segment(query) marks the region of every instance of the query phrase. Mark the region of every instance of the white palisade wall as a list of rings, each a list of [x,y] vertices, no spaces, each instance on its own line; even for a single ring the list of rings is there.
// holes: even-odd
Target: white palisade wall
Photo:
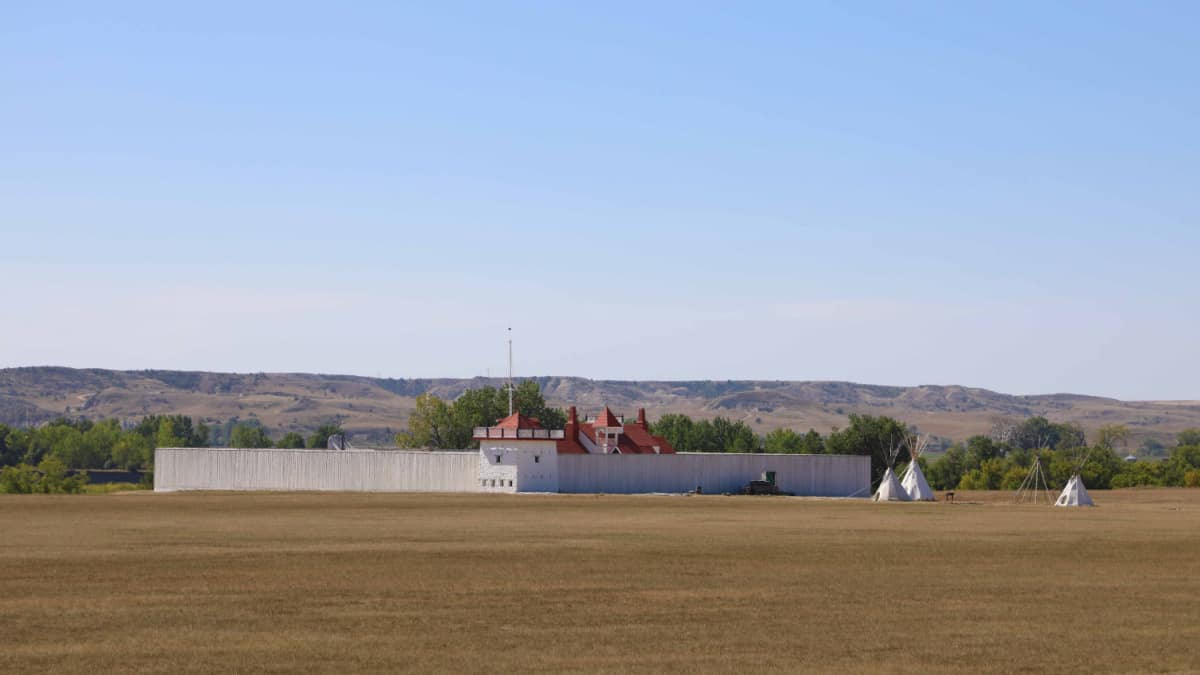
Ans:
[[[403,492],[407,491],[436,492],[478,491],[479,454],[475,452],[438,452],[416,451],[236,449],[183,449],[170,448],[155,450],[155,491],[200,490],[309,490]]]
[[[686,492],[700,487],[704,493],[736,492],[752,480],[761,479],[766,471],[774,471],[779,490],[802,496],[853,497],[870,497],[870,458],[865,456],[717,453],[679,453],[660,455],[563,455],[558,458],[560,471],[559,490],[565,493],[597,493],[628,494],[652,492]]]
[[[155,454],[155,490],[160,491],[201,490],[293,490],[415,492],[546,492],[627,494],[657,492],[688,492],[699,487],[706,493],[734,492],[772,470],[780,490],[803,496],[870,497],[870,460],[869,456],[691,453],[659,455],[558,455],[553,441],[506,440],[489,442],[479,451],[417,451],[236,449],[202,448],[158,449]]]

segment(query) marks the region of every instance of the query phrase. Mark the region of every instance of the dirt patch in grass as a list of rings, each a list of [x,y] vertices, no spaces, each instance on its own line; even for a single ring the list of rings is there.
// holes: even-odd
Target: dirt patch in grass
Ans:
[[[122,496],[0,496],[0,672],[135,670],[150,672],[394,670],[843,670],[847,671],[1200,670],[1200,490],[1096,491],[1097,509],[1060,509],[1011,504],[1011,494],[959,493],[960,504],[897,504],[788,498],[333,494],[189,494]]]

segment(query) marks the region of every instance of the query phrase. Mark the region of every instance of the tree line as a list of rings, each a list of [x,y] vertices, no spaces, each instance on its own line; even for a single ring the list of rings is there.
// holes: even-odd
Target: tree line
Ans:
[[[650,425],[650,432],[663,437],[679,452],[708,452],[869,455],[872,460],[872,474],[876,481],[882,476],[890,460],[889,451],[903,440],[910,432],[904,424],[890,417],[850,414],[848,427],[841,429],[835,428],[825,436],[813,429],[803,433],[786,428],[776,429],[763,436],[758,436],[747,423],[718,416],[710,420],[694,420],[683,414],[666,414]],[[910,457],[902,447],[896,461],[907,462]]]
[[[183,415],[150,415],[128,428],[115,419],[92,420],[60,418],[38,427],[11,427],[0,423],[0,492],[50,492],[77,491],[82,484],[73,482],[79,475],[67,476],[68,470],[119,469],[135,471],[152,471],[154,449],[164,447],[209,447],[213,445],[252,448],[324,448],[330,435],[344,433],[340,425],[333,422],[324,424],[306,437],[291,431],[274,440],[258,421],[235,421],[212,426]]]
[[[1093,444],[1077,443],[1075,437],[1056,444],[1030,442],[1030,437],[997,438],[981,435],[972,437],[963,443],[953,445],[936,461],[921,464],[933,489],[1015,490],[1021,485],[1036,460],[1041,462],[1051,488],[1061,488],[1085,459],[1079,471],[1088,489],[1101,489],[1143,486],[1175,486],[1200,487],[1200,430],[1187,430],[1178,434],[1176,446],[1169,449],[1166,459],[1143,459],[1127,462],[1117,451],[1130,432],[1122,425],[1111,425],[1100,429]],[[1046,424],[1043,418],[1031,418],[1027,424]]]

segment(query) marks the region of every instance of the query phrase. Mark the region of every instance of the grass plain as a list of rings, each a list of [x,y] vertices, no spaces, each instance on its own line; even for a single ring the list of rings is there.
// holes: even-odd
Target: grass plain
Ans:
[[[959,493],[959,504],[875,504],[863,501],[736,497],[347,494],[156,494],[143,492],[85,496],[0,496],[0,672],[467,671],[830,671],[873,672],[1200,671],[1200,490],[1159,489],[1095,492],[1099,509],[1069,509],[1011,504],[1011,494]]]

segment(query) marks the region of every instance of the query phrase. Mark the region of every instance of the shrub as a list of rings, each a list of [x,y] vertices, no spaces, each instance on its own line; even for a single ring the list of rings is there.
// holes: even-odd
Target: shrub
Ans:
[[[1200,487],[1200,470],[1192,470],[1185,473],[1184,480],[1184,485],[1187,487]]]
[[[26,494],[33,493],[39,482],[39,476],[34,468],[26,463],[15,466],[8,466],[0,470],[0,492],[14,494]]]
[[[68,477],[66,465],[56,457],[46,457],[36,468],[27,464],[7,467],[0,471],[0,492],[15,494],[31,494],[35,493],[56,494],[77,494],[83,491],[89,477],[85,471]]]

